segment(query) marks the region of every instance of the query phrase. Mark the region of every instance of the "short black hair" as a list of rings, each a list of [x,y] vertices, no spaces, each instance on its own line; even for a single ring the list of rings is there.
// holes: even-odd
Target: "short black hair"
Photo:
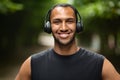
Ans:
[[[52,10],[57,7],[68,7],[72,8],[75,14],[76,20],[77,23],[78,19],[77,14],[79,13],[77,9],[70,4],[64,3],[60,4],[57,4],[52,7],[48,10],[48,12],[46,16],[46,19],[44,20],[50,21],[50,18]]]

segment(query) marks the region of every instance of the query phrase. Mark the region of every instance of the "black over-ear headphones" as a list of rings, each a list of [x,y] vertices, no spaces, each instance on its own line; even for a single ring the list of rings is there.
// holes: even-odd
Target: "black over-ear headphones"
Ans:
[[[44,31],[48,33],[51,33],[52,32],[51,28],[50,19],[51,12],[54,8],[58,6],[63,7],[70,7],[74,10],[76,17],[76,32],[78,33],[83,31],[83,25],[81,17],[77,9],[72,6],[73,5],[67,4],[57,4],[59,5],[55,5],[52,9],[49,10],[45,18]]]

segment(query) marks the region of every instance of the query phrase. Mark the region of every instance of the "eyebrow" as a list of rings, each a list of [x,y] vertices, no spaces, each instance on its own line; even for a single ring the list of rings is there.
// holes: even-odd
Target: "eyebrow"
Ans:
[[[75,18],[66,18],[63,20],[75,20]],[[51,20],[61,20],[61,18],[54,18]]]

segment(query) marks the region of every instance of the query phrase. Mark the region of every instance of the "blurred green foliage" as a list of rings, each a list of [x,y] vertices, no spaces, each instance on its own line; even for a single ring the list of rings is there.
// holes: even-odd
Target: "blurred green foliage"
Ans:
[[[15,12],[19,10],[22,10],[23,9],[23,5],[19,3],[15,3],[10,0],[0,0],[0,13],[5,14],[10,12],[11,13]]]
[[[83,17],[86,18],[96,17],[96,16],[104,18],[110,18],[108,19],[115,17],[115,16],[119,16],[120,14],[120,1],[117,1],[119,2],[108,0],[110,1],[106,0],[108,1],[100,0],[102,1],[97,1],[93,3],[89,3],[85,5],[81,6],[83,7],[79,6],[77,7],[79,7]]]
[[[0,34],[0,49],[1,53],[0,59],[8,58],[8,59],[13,57],[17,55],[16,52],[19,48],[27,47],[35,45],[37,45],[38,36],[43,30],[43,28],[45,16],[47,12],[50,7],[57,3],[62,3],[63,1],[65,2],[66,0],[60,0],[62,1],[56,0],[1,0],[0,3],[0,20],[1,18],[0,25],[1,29]]]
[[[119,50],[120,48],[120,43],[119,45],[120,41],[118,40],[120,36],[119,37],[120,31],[120,22],[119,24],[120,16],[120,1],[118,0],[104,0],[106,1],[102,0],[75,0],[74,4],[78,9],[83,19],[85,30],[83,34],[79,36],[81,40],[82,41],[87,41],[87,43],[87,44],[91,43],[91,38],[88,39],[87,37],[85,38],[86,35],[92,37],[93,34],[96,34],[100,36],[101,42],[101,47],[100,51],[105,54],[112,54],[117,52],[116,49]],[[109,49],[108,42],[109,39],[107,38],[111,35],[113,35],[113,36],[115,40],[115,47],[111,50]],[[81,42],[85,44],[86,44],[85,42]],[[118,53],[120,53],[119,51]]]
[[[115,39],[115,45],[116,45],[114,49],[112,49],[113,53],[115,53],[116,49],[116,48],[120,47],[117,45],[120,45],[120,22],[119,24],[120,16],[120,1],[118,0],[75,0],[0,0],[0,20],[1,18],[0,25],[1,29],[0,30],[0,41],[1,57],[5,58],[7,54],[9,57],[16,54],[15,51],[19,48],[23,47],[24,46],[28,46],[37,45],[38,36],[43,30],[45,15],[46,15],[49,8],[55,4],[60,3],[70,3],[74,5],[79,11],[82,17],[85,29],[83,33],[79,36],[78,36],[81,42],[81,44],[83,40],[85,45],[91,43],[91,38],[93,34],[97,34],[100,36],[101,40],[101,52],[108,53],[112,51],[108,48],[108,37],[110,34],[114,35]],[[89,36],[89,40],[88,38]]]

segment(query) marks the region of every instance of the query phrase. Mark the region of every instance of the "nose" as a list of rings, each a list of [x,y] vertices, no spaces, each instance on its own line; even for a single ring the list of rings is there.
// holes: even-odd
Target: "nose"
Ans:
[[[68,27],[65,22],[63,22],[60,28],[60,31],[63,32],[67,32],[68,31]]]

